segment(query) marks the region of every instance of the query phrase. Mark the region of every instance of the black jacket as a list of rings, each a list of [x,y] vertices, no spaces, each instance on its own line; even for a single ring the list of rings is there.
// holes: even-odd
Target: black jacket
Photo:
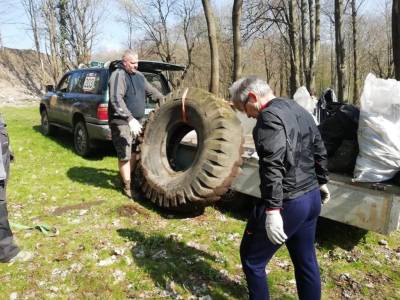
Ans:
[[[5,123],[4,123],[2,118],[0,115],[0,186],[4,186],[7,181],[9,169],[10,159],[10,150],[8,134],[7,132]],[[2,198],[0,198],[1,202]]]
[[[318,187],[319,184],[328,183],[327,156],[323,142],[314,120],[310,114],[293,100],[281,98],[275,98],[268,103],[258,117],[256,125],[253,131],[253,136],[257,153],[259,157],[259,164],[261,200],[265,202],[267,208],[282,208],[282,201],[296,198]]]

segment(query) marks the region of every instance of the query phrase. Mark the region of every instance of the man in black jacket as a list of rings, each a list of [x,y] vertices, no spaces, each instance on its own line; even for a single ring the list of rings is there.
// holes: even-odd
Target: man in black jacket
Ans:
[[[250,299],[269,299],[268,289],[265,270],[266,265],[281,245],[285,242],[294,265],[297,288],[300,299],[321,299],[321,287],[319,270],[314,245],[316,225],[321,208],[321,202],[326,203],[329,199],[329,192],[326,186],[328,179],[326,152],[322,139],[311,115],[293,100],[275,97],[271,89],[266,82],[256,76],[252,76],[235,81],[230,89],[231,100],[235,108],[245,113],[250,118],[256,118],[257,122],[253,132],[253,137],[257,153],[259,157],[259,167],[261,198],[255,206],[246,226],[240,249],[241,259],[248,286]]]
[[[109,102],[108,111],[109,125],[111,130],[112,140],[117,153],[119,170],[123,185],[123,192],[127,197],[131,198],[131,175],[135,170],[137,157],[137,139],[142,130],[142,124],[145,113],[145,96],[151,97],[154,100],[161,100],[164,96],[147,81],[143,74],[137,71],[138,65],[138,54],[130,49],[125,51],[122,58],[122,65],[112,73],[109,82]]]
[[[14,258],[21,250],[15,245],[12,232],[10,226],[8,219],[8,215],[6,197],[6,187],[8,179],[10,159],[10,155],[9,140],[5,125],[0,115],[0,262],[8,262]]]

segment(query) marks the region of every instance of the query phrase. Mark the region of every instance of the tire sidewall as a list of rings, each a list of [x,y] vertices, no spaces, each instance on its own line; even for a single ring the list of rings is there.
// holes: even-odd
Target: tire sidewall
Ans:
[[[208,205],[218,200],[228,189],[234,178],[238,174],[242,160],[241,155],[243,151],[243,138],[240,122],[228,103],[203,90],[193,88],[188,91],[184,106],[186,113],[186,120],[183,120],[183,101],[178,91],[168,99],[166,103],[152,113],[147,121],[141,146],[141,158],[140,163],[144,181],[142,189],[146,197],[158,205],[169,209],[178,210],[182,208],[188,209]],[[197,135],[197,145],[196,154],[192,156],[190,166],[183,159],[180,166],[174,163],[175,159],[179,161],[181,157],[179,146],[183,136],[194,129]],[[170,152],[168,148],[179,149],[175,151]]]
[[[141,162],[150,167],[153,173],[159,178],[163,178],[168,177],[167,187],[181,189],[183,184],[184,185],[190,184],[192,178],[196,177],[197,173],[201,167],[201,166],[198,162],[204,154],[203,147],[203,140],[207,138],[207,134],[210,130],[209,124],[202,119],[198,119],[199,124],[194,126],[189,118],[188,125],[193,127],[196,132],[198,142],[196,154],[191,166],[187,169],[174,175],[173,177],[170,176],[173,171],[168,161],[164,159],[156,160],[152,158],[153,153],[159,153],[158,149],[162,155],[165,155],[167,144],[173,143],[172,141],[167,139],[174,130],[175,127],[184,126],[181,118],[176,118],[172,120],[164,118],[170,115],[177,115],[176,110],[180,111],[181,105],[179,102],[173,100],[163,105],[160,111],[155,114],[163,114],[162,119],[156,123],[152,123],[145,132],[144,139],[149,142],[141,146]],[[197,104],[189,102],[186,109],[195,111],[199,116],[203,113]],[[154,178],[155,181],[159,181],[159,179]],[[151,176],[153,174],[147,174],[147,176]],[[167,133],[163,134],[164,130]]]
[[[50,130],[50,126],[48,116],[47,110],[45,109],[41,111],[41,128],[42,132],[45,136],[49,136],[51,132]],[[47,125],[43,125],[45,124],[44,120],[47,120]]]
[[[90,151],[89,136],[85,125],[83,121],[79,121],[75,124],[74,129],[74,149],[77,154],[84,157],[88,155]],[[85,141],[85,145],[83,145],[82,141],[81,136]]]

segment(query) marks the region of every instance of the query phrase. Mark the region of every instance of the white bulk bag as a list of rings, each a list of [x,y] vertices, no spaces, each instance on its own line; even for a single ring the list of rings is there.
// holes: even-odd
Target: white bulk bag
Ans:
[[[372,74],[368,74],[364,84],[363,92],[361,98],[361,106],[358,133],[359,152],[354,171],[354,181],[365,182],[378,182],[390,179],[400,170],[400,82],[393,79],[386,80],[377,78]]]
[[[293,99],[301,106],[307,110],[310,114],[314,116],[314,119],[317,123],[316,119],[314,115],[317,102],[309,93],[306,87],[304,86],[299,87],[293,96]]]

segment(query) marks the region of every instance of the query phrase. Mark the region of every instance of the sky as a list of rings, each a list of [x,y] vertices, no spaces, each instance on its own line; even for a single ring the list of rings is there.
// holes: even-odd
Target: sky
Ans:
[[[12,1],[10,0],[0,0],[0,32],[3,45],[5,47],[21,49],[34,49],[34,45],[29,28],[28,21],[24,10],[19,0]],[[99,29],[99,34],[93,50],[96,53],[113,50],[120,50],[124,48],[127,34],[122,24],[117,21],[118,14],[120,13],[113,1],[108,1],[108,6],[104,15],[102,24]],[[384,4],[385,0],[365,0],[365,10],[369,10],[374,11],[382,9]],[[222,10],[227,7],[231,7],[233,0],[216,0],[213,2],[217,5],[217,9]]]

